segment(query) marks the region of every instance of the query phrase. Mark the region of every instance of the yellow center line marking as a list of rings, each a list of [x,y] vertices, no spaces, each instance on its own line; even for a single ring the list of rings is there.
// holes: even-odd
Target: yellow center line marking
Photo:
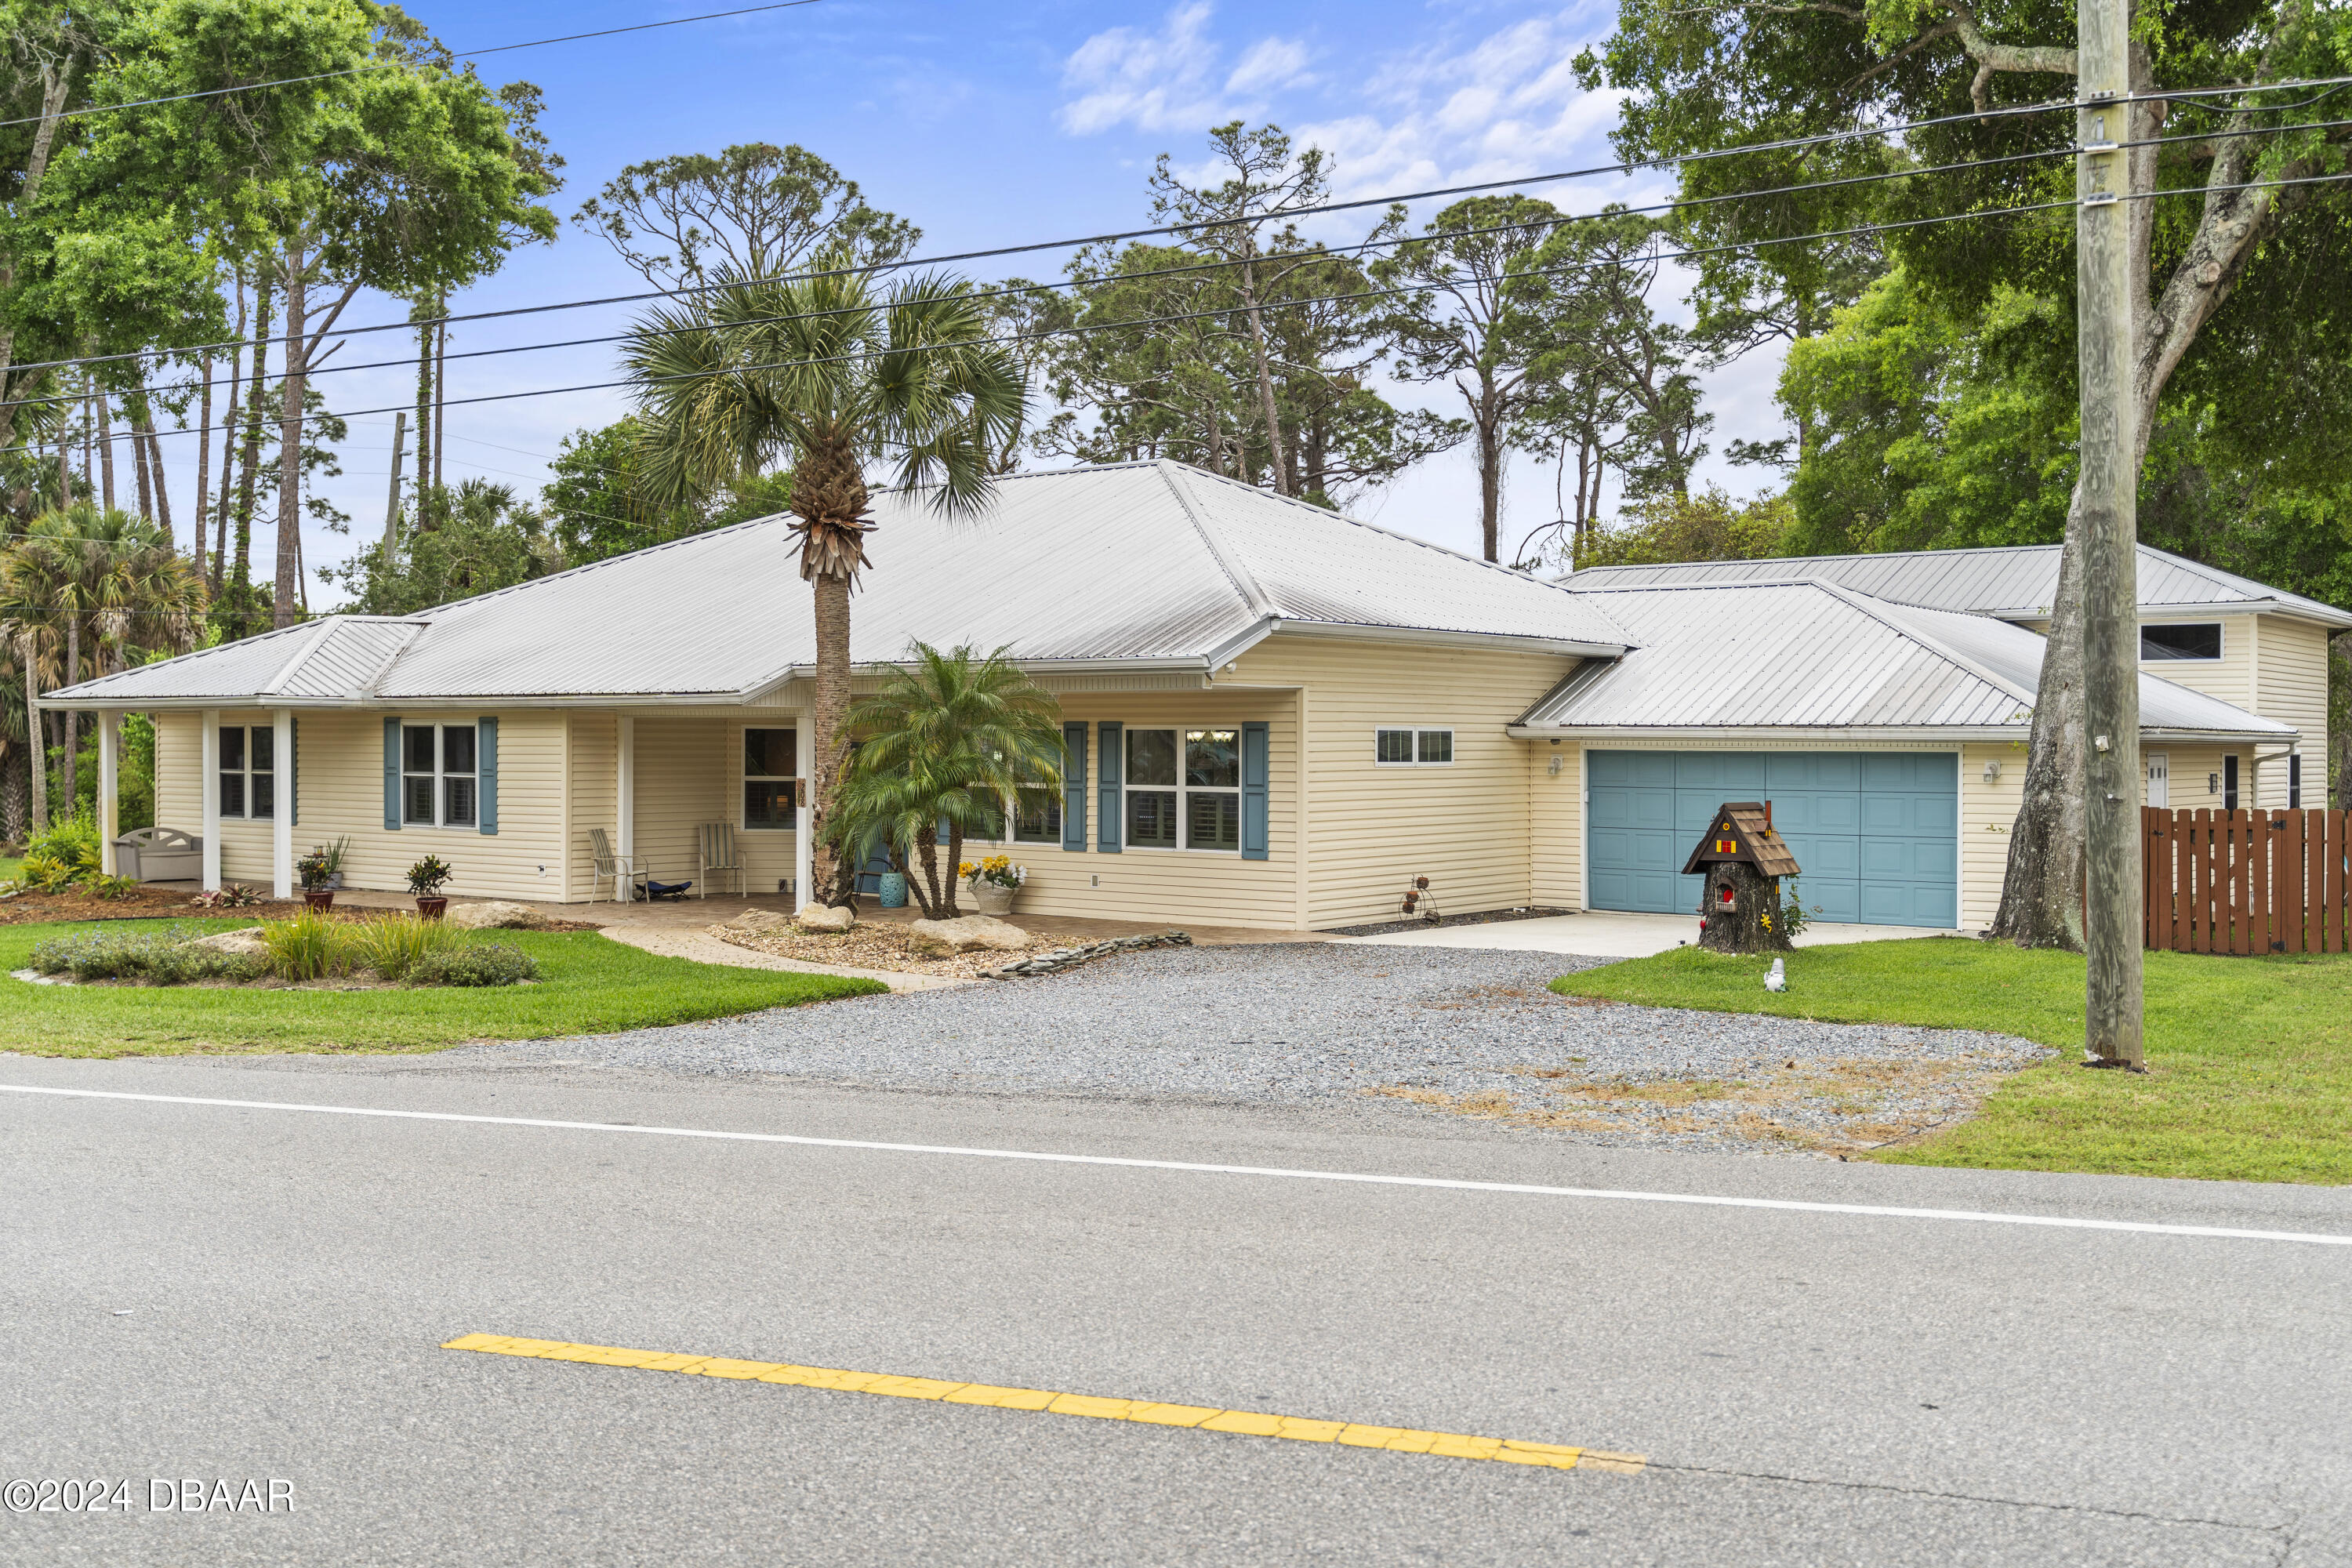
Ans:
[[[1632,1475],[1644,1468],[1646,1457],[1574,1447],[1144,1401],[777,1363],[476,1333],[451,1340],[440,1348],[537,1359],[572,1362],[906,1398],[1186,1427],[1209,1431],[1564,1469],[1587,1468]]]

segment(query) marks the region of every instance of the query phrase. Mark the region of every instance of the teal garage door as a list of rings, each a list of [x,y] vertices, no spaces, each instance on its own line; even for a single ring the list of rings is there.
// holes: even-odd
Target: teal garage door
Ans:
[[[1598,910],[1696,914],[1702,879],[1679,873],[1717,805],[1734,800],[1770,800],[1776,825],[1800,864],[1801,900],[1822,921],[1956,928],[1958,757],[1951,752],[1646,752],[1595,750],[1587,753],[1589,904]]]

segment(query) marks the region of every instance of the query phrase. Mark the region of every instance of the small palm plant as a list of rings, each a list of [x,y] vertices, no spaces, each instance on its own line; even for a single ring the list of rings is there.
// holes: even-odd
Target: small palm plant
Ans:
[[[853,863],[878,850],[908,876],[909,888],[927,917],[953,918],[963,838],[973,828],[993,832],[1020,787],[1059,787],[1065,756],[1057,702],[998,649],[983,658],[967,645],[945,652],[918,641],[907,667],[887,667],[877,689],[851,706],[847,723],[863,739],[844,769],[832,840]],[[939,852],[942,826],[946,833],[945,879]]]

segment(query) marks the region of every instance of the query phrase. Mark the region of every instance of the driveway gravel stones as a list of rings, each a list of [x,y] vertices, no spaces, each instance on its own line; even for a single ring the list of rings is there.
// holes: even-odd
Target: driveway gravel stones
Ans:
[[[1609,962],[1537,952],[1313,944],[1175,948],[1113,955],[1061,974],[1002,984],[844,1001],[625,1034],[467,1047],[451,1055],[730,1077],[774,1076],[912,1089],[1319,1107],[1473,1119],[1588,1142],[1823,1154],[1874,1146],[1966,1115],[1993,1080],[2053,1054],[2032,1042],[1990,1034],[1655,1009],[1559,997],[1545,989],[1553,975]]]

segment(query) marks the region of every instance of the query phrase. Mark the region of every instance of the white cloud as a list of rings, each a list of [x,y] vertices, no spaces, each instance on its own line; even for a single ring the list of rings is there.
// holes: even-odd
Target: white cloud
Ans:
[[[1270,37],[1250,47],[1226,81],[1225,91],[1237,94],[1310,85],[1314,79],[1306,68],[1309,56],[1303,42]]]
[[[1129,27],[1114,28],[1090,37],[1070,57],[1064,68],[1064,85],[1082,89],[1081,95],[1064,106],[1060,117],[1065,129],[1085,135],[1128,121],[1143,130],[1163,130],[1178,125],[1202,126],[1213,121],[1216,111],[1208,102],[1207,79],[1218,58],[1217,47],[1203,36],[1213,7],[1204,0],[1172,10],[1160,31],[1149,35]]]
[[[1304,42],[1267,36],[1247,47],[1220,86],[1213,81],[1224,52],[1207,34],[1213,7],[1205,0],[1192,0],[1170,12],[1157,32],[1122,26],[1095,34],[1072,52],[1063,68],[1064,86],[1078,93],[1060,110],[1060,123],[1072,134],[1091,134],[1126,123],[1142,132],[1202,131],[1217,122],[1263,114],[1266,92],[1307,87],[1317,79],[1308,72],[1309,52]]]

